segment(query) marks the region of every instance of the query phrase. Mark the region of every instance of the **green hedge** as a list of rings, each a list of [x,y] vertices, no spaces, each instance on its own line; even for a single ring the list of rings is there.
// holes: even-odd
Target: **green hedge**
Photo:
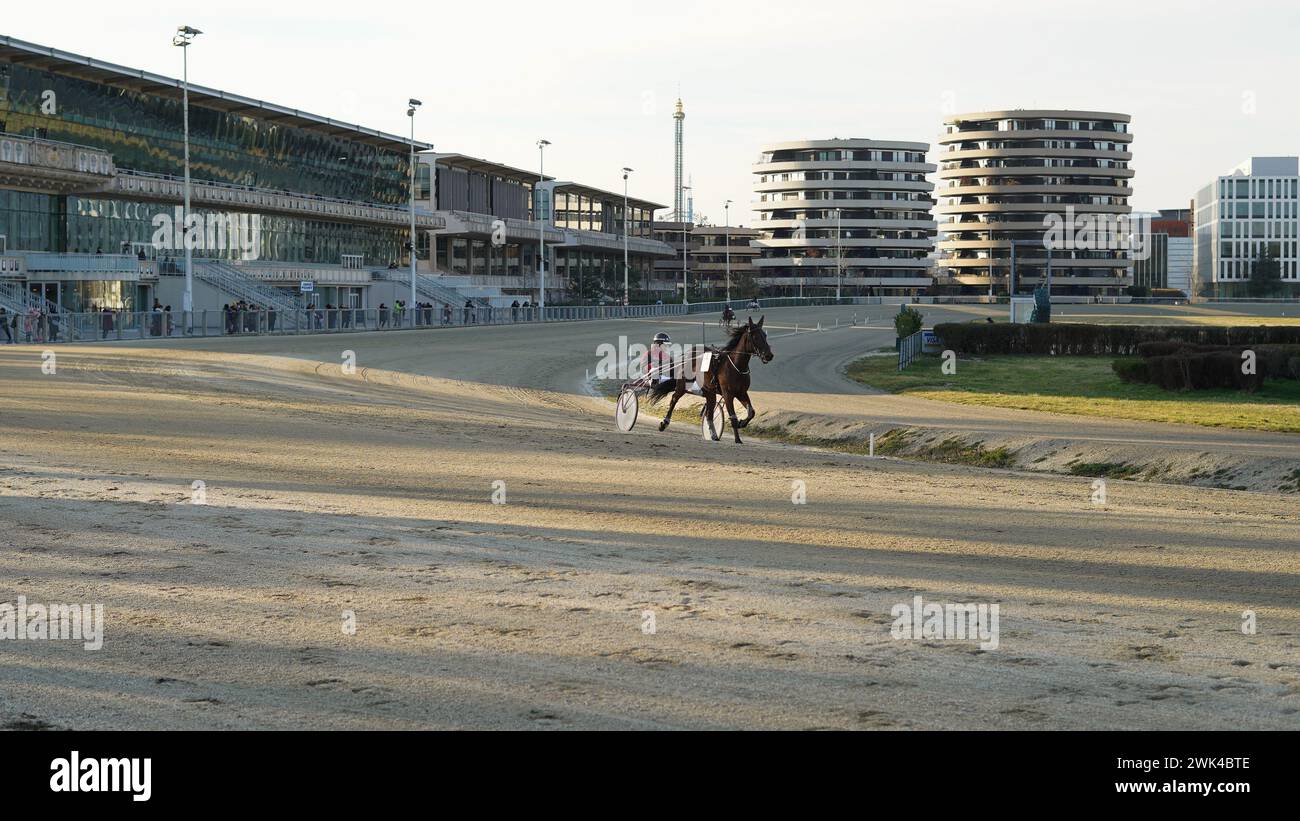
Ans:
[[[1228,346],[1240,348],[1263,345],[1300,345],[1300,326],[1247,326],[1221,327],[1186,325],[1170,326],[1138,325],[966,323],[945,323],[936,326],[935,332],[946,348],[967,355],[1027,354],[1040,355],[1107,355],[1128,356],[1136,354],[1143,343],[1176,342],[1202,346]]]
[[[1111,364],[1114,371],[1124,382],[1154,384],[1168,390],[1233,389],[1251,392],[1257,391],[1266,379],[1300,379],[1300,345],[1214,346],[1161,341],[1140,343],[1138,347],[1139,357],[1116,360]],[[1247,349],[1255,353],[1255,374],[1242,373],[1243,354]]]
[[[1112,367],[1122,380],[1129,382],[1143,382],[1156,385],[1166,390],[1191,390],[1234,389],[1253,393],[1261,387],[1266,377],[1261,369],[1253,374],[1243,373],[1241,355],[1230,350],[1204,353],[1185,353],[1132,360],[1117,360]]]

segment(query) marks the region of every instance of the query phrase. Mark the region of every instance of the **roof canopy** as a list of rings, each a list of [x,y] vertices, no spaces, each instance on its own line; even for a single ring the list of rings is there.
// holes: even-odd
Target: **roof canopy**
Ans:
[[[182,96],[182,80],[126,67],[0,35],[0,61],[20,65],[139,92],[178,99]],[[294,127],[392,150],[409,151],[411,140],[398,136],[219,90],[189,84],[190,104]],[[430,149],[432,145],[416,142],[417,150]]]

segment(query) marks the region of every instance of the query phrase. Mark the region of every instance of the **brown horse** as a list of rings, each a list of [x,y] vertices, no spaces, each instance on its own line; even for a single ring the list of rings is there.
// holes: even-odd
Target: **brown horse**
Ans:
[[[750,373],[750,358],[756,356],[765,364],[774,358],[763,329],[764,316],[756,324],[751,317],[745,324],[735,327],[727,344],[720,349],[713,348],[712,364],[707,372],[699,372],[699,361],[703,354],[702,350],[691,348],[689,367],[683,369],[686,374],[695,373],[705,401],[704,415],[714,441],[720,440],[720,432],[713,429],[713,411],[720,396],[725,405],[737,444],[742,442],[739,430],[748,425],[756,414],[748,393],[751,384]],[[667,429],[678,400],[687,393],[687,380],[684,375],[676,379],[657,383],[648,394],[651,406],[672,392],[672,400],[658,430]],[[737,399],[747,408],[747,416],[742,421],[737,418],[734,404]]]

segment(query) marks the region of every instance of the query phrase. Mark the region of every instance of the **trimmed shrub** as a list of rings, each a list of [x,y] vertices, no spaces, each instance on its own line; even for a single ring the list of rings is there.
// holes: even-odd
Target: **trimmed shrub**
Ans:
[[[1153,384],[1170,391],[1228,389],[1255,392],[1261,387],[1268,373],[1262,359],[1258,360],[1256,374],[1243,373],[1240,350],[1225,350],[1202,352],[1183,350],[1171,355],[1117,360],[1112,367],[1124,382]]]
[[[1126,359],[1118,359],[1112,362],[1112,368],[1122,381],[1130,384],[1139,383],[1147,383],[1149,379],[1148,364],[1146,359],[1140,359],[1130,358]]]

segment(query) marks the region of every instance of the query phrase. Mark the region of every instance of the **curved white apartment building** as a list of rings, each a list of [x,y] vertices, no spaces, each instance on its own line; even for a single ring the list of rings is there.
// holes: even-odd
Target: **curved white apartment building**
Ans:
[[[945,120],[945,132],[939,139],[938,231],[936,281],[944,291],[982,293],[1007,291],[1013,241],[1020,241],[1016,246],[1017,292],[1030,293],[1046,272],[1046,255],[1042,241],[1049,226],[1072,215],[1075,226],[1123,225],[1131,215],[1130,116],[1118,113],[1060,110],[1009,110],[955,115]],[[1053,293],[1088,295],[1118,294],[1129,283],[1127,272],[1129,253],[1112,242],[1095,241],[1076,230],[1064,245],[1053,245],[1051,263]]]
[[[773,143],[763,148],[759,162],[754,165],[756,228],[762,234],[754,243],[762,254],[753,261],[756,277],[765,292],[773,294],[829,294],[841,283],[844,295],[915,294],[931,285],[931,253],[936,225],[931,214],[933,185],[926,176],[937,169],[925,161],[929,144],[863,139],[832,139]]]

